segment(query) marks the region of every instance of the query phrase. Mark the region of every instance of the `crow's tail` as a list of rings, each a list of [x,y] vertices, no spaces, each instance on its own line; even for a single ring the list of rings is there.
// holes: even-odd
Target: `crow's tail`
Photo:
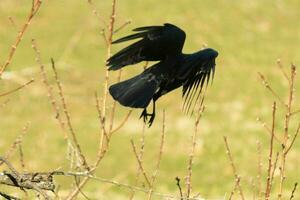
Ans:
[[[122,105],[125,106],[135,108],[146,108],[150,102],[153,97],[154,94],[157,90],[159,86],[160,81],[156,75],[150,72],[152,71],[148,70],[147,70],[142,73],[132,78],[115,84],[111,86],[110,85],[109,91],[112,97]]]

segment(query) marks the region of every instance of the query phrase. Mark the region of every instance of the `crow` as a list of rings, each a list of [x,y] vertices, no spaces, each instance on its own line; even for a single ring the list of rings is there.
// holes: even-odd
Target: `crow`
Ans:
[[[128,65],[132,65],[144,61],[160,61],[146,69],[140,74],[129,79],[112,85],[108,88],[112,97],[122,105],[127,107],[136,108],[143,108],[140,118],[143,117],[144,122],[151,126],[155,117],[155,102],[162,96],[182,86],[182,96],[184,99],[183,109],[188,112],[192,104],[196,105],[199,100],[203,101],[202,89],[205,85],[207,86],[211,76],[214,77],[215,69],[215,60],[218,55],[217,51],[211,48],[207,48],[191,54],[184,54],[182,51],[186,36],[185,32],[178,27],[169,23],[159,26],[146,26],[133,29],[136,33],[124,37],[112,42],[112,44],[115,44],[132,40],[139,39],[139,40],[121,50],[109,58],[107,61],[108,70],[118,70]],[[151,101],[153,101],[153,109],[152,113],[147,113],[147,108]]]

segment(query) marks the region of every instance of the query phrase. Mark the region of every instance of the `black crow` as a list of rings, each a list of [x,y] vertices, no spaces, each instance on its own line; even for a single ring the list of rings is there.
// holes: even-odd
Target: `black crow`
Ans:
[[[182,50],[186,36],[184,31],[172,24],[166,23],[162,26],[149,26],[133,29],[136,33],[119,39],[113,42],[114,44],[135,39],[141,39],[119,51],[107,60],[107,65],[110,70],[118,70],[128,65],[132,65],[144,61],[159,61],[159,62],[144,70],[141,74],[129,79],[110,86],[109,91],[112,97],[122,105],[133,108],[142,108],[144,109],[141,115],[146,123],[150,116],[148,123],[150,128],[155,117],[155,103],[157,99],[171,91],[181,86],[183,87],[184,109],[188,112],[192,104],[195,105],[198,100],[204,98],[199,98],[203,87],[208,84],[211,76],[213,78],[215,70],[215,60],[218,55],[217,51],[210,48],[204,49],[192,54],[183,54]],[[153,101],[153,111],[150,115],[146,109],[151,101]]]

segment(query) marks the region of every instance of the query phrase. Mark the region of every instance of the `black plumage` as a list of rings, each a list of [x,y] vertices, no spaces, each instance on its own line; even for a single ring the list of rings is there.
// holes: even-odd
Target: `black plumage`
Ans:
[[[210,79],[213,78],[215,70],[215,60],[218,55],[217,51],[210,48],[204,49],[192,54],[183,54],[182,51],[185,39],[185,32],[176,26],[168,23],[161,26],[149,26],[133,29],[136,33],[119,39],[113,42],[113,44],[124,42],[135,39],[141,39],[136,42],[119,51],[107,60],[107,64],[110,70],[118,70],[128,65],[132,65],[144,61],[159,61],[159,62],[144,70],[141,74],[129,79],[110,86],[109,91],[114,99],[124,106],[135,108],[144,108],[141,117],[143,117],[145,122],[150,118],[148,122],[150,127],[155,117],[155,103],[158,98],[179,87],[183,86],[184,109],[188,112],[193,104],[194,106],[200,99],[204,85],[206,87]],[[146,109],[152,100],[153,102],[153,111],[150,115]]]

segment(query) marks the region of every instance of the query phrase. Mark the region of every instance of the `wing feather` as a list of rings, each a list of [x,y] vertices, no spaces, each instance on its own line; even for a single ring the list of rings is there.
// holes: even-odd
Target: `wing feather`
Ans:
[[[181,53],[185,39],[185,33],[181,29],[174,25],[170,24],[165,24],[162,26],[152,26],[140,27],[132,30],[138,32],[124,37],[117,40],[112,43],[114,44],[129,41],[136,39],[141,39],[137,41],[121,50],[112,56],[107,60],[107,66],[109,66],[109,70],[117,70],[127,65],[130,65],[138,63],[142,61],[157,61],[162,60],[169,55],[177,54]]]
[[[184,97],[183,109],[186,113],[190,113],[191,107],[193,111],[198,102],[203,102],[204,94],[209,83],[209,82],[213,80],[215,71],[215,59],[218,55],[218,53],[212,49],[205,49],[194,54],[186,55],[184,61],[183,65],[179,74],[179,77],[184,80],[182,96]]]

